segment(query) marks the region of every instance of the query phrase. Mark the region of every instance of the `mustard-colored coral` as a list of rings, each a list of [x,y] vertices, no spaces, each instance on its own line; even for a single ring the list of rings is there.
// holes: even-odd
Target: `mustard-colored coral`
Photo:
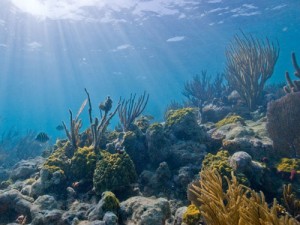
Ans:
[[[167,114],[166,126],[169,127],[184,120],[184,118],[190,117],[194,117],[194,112],[196,111],[192,108],[184,108],[182,109],[174,110],[170,110]]]
[[[230,115],[232,116],[228,116],[216,123],[216,128],[219,128],[223,126],[228,124],[240,122],[241,124],[245,125],[245,121],[244,120],[241,116],[235,115]]]
[[[64,143],[58,142],[56,146],[56,150],[52,153],[46,161],[43,166],[43,169],[45,169],[49,171],[51,173],[58,171],[63,174],[68,173],[69,169],[68,156],[67,158],[66,153],[71,146],[70,142],[66,142]]]
[[[78,148],[71,160],[71,172],[74,178],[78,180],[83,178],[88,180],[92,180],[93,175],[94,171],[96,165],[97,157],[94,150],[94,147],[90,146],[92,147],[88,147]]]
[[[111,212],[115,212],[113,213],[117,214],[120,207],[120,205],[119,201],[115,195],[115,194],[109,191],[105,191],[107,192],[103,192],[101,200],[103,201],[103,203],[102,208],[104,212],[110,211]]]
[[[128,187],[131,184],[136,181],[137,176],[135,170],[134,165],[128,154],[124,152],[125,153],[119,154],[120,153],[112,154],[108,153],[110,152],[102,151],[101,153],[102,159],[97,162],[96,167],[94,174],[93,181],[95,190],[97,194],[101,194],[104,190],[105,191],[111,190],[109,191],[121,190]]]
[[[194,225],[199,223],[201,218],[201,214],[198,208],[193,204],[192,204],[190,205],[189,205],[186,211],[183,215],[183,222],[187,224],[188,225]]]
[[[243,185],[239,184],[233,173],[231,174],[232,180],[226,178],[227,186],[227,190],[223,191],[222,176],[215,170],[203,170],[200,174],[201,178],[199,182],[189,186],[188,195],[190,201],[197,206],[206,224],[213,225],[274,225],[272,224],[281,225],[295,225],[299,223],[295,219],[288,215],[279,216],[277,209],[277,201],[274,199],[273,206],[269,208],[262,192],[258,193]]]
[[[296,170],[297,173],[300,173],[300,159],[292,158],[282,158],[278,164],[277,163],[276,167],[278,171],[290,173],[292,169]]]
[[[229,163],[229,157],[230,155],[228,151],[224,150],[217,152],[217,154],[213,155],[215,154],[208,153],[205,157],[202,163],[202,168],[211,170],[215,169],[223,176],[230,176],[230,175],[233,170]]]

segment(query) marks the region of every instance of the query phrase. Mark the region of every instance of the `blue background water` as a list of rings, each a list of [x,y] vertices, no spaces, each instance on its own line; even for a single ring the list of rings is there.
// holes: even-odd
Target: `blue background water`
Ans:
[[[99,103],[109,94],[116,102],[120,96],[129,97],[130,93],[142,93],[145,89],[151,96],[145,113],[154,115],[156,120],[161,121],[166,105],[173,99],[182,100],[181,92],[185,81],[189,80],[195,75],[206,69],[210,75],[224,70],[225,49],[233,36],[243,30],[246,34],[250,33],[257,37],[268,37],[274,41],[278,40],[280,45],[280,56],[271,82],[283,82],[285,70],[293,71],[290,59],[290,53],[295,50],[300,61],[300,0],[239,1],[235,0],[152,0],[144,1],[124,0],[120,1],[96,0],[77,1],[73,0],[54,1],[50,0],[1,0],[0,15],[0,102],[1,132],[13,126],[22,131],[29,129],[48,132],[53,139],[61,134],[54,128],[63,120],[68,122],[68,108],[72,109],[75,114],[86,96],[83,88],[89,89],[94,108],[94,114]],[[82,115],[84,126],[88,126],[87,110]]]

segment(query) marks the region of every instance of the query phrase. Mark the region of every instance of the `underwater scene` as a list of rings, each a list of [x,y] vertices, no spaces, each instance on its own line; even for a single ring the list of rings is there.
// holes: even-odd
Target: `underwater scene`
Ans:
[[[300,223],[300,0],[115,0],[0,0],[0,225],[236,225],[296,225]]]

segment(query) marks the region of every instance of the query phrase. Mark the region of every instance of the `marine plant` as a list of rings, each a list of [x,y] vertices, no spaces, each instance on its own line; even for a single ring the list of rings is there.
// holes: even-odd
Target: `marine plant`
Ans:
[[[118,107],[118,112],[121,124],[124,132],[129,130],[135,119],[139,117],[144,110],[148,102],[149,98],[149,94],[145,94],[147,93],[145,91],[136,101],[136,94],[131,94],[129,99],[123,99],[119,108]]]
[[[275,198],[270,209],[268,204],[265,200],[263,192],[258,193],[245,186],[238,183],[237,179],[233,173],[231,175],[231,180],[226,177],[227,189],[223,191],[223,180],[220,174],[215,170],[202,170],[200,174],[201,179],[197,182],[190,185],[188,189],[188,198],[199,210],[206,224],[215,225],[223,224],[224,225],[268,225],[272,224],[283,225],[295,225],[299,223],[289,215],[285,214],[283,215],[279,215],[277,202]]]
[[[255,110],[262,98],[264,86],[267,80],[272,76],[279,54],[279,44],[277,43],[270,42],[268,38],[264,41],[250,35],[246,36],[243,32],[241,36],[235,35],[234,39],[229,45],[226,51],[226,62],[225,77],[230,87],[238,92],[245,102],[250,110]]]
[[[111,191],[117,191],[122,190],[127,188],[136,181],[137,177],[135,170],[134,165],[128,154],[125,152],[121,154],[117,153],[113,154],[105,151],[101,151],[101,160],[98,161],[94,172],[93,180],[94,188],[97,194],[101,194],[104,191],[110,190]]]

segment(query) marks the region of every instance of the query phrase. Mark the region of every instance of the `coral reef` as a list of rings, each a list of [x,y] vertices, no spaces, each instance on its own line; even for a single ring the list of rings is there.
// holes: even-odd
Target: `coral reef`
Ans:
[[[121,154],[117,153],[115,154],[111,154],[105,151],[101,151],[101,160],[98,161],[95,168],[93,180],[94,186],[96,193],[100,194],[104,191],[115,191],[126,190],[130,185],[136,181],[137,177],[135,170],[134,165],[128,154],[124,152]]]
[[[165,125],[166,129],[169,129],[172,134],[178,139],[183,140],[192,140],[201,141],[201,138],[203,138],[203,135],[200,135],[203,133],[201,129],[197,123],[196,110],[192,108],[182,108],[184,109],[173,110],[169,111]]]
[[[250,35],[248,36],[242,33],[242,36],[236,35],[226,51],[226,60],[227,58],[225,77],[229,85],[232,89],[236,90],[246,103],[250,110],[255,110],[262,98],[265,82],[272,76],[279,53],[279,44],[271,43],[267,37],[266,41],[260,40]]]
[[[200,182],[189,185],[188,196],[189,200],[196,206],[197,206],[206,224],[217,225],[215,224],[234,225],[242,224],[265,225],[269,224],[288,225],[295,225],[299,223],[296,220],[288,215],[278,215],[278,210],[277,212],[278,205],[275,199],[271,208],[269,208],[262,192],[258,193],[238,183],[237,179],[232,172],[232,179],[230,180],[226,177],[227,187],[226,191],[223,191],[223,185],[222,178],[216,170],[202,170],[200,174]]]

